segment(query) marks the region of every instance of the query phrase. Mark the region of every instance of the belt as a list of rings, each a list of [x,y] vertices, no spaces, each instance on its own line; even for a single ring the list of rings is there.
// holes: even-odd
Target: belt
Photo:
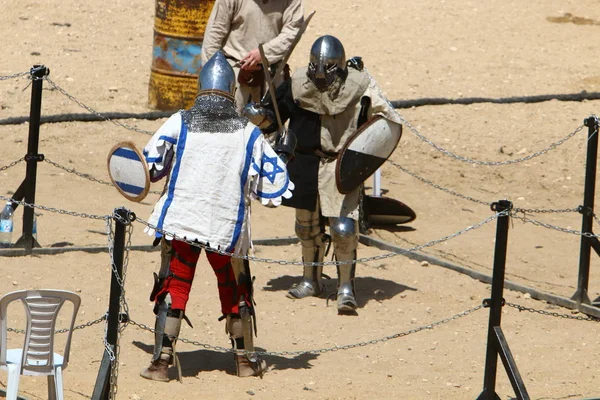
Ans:
[[[320,149],[314,149],[296,148],[295,152],[302,154],[309,154],[318,156],[320,158],[330,161],[336,160],[339,154],[338,152],[334,152],[324,151]]]

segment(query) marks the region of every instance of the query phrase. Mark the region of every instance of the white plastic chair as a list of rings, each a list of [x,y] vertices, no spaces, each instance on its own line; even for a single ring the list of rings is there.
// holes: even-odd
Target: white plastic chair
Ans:
[[[54,400],[63,400],[62,370],[67,367],[69,357],[71,338],[76,317],[81,301],[79,296],[75,293],[59,290],[43,289],[41,290],[26,290],[9,293],[0,298],[0,369],[7,370],[8,374],[6,393],[6,400],[17,400],[17,395],[20,375],[48,375],[48,398]],[[22,348],[14,349],[7,349],[7,310],[9,303],[20,299],[24,306],[27,319],[24,344]],[[54,353],[54,343],[55,323],[60,310],[66,300],[73,303],[73,311],[63,354]]]

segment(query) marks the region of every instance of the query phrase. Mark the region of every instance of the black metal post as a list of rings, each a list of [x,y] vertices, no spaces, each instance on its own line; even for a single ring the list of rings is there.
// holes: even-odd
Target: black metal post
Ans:
[[[114,215],[115,227],[113,254],[111,273],[111,280],[109,304],[107,319],[107,325],[106,340],[107,344],[111,349],[114,357],[116,357],[116,350],[120,319],[120,301],[122,294],[122,289],[121,284],[123,280],[123,264],[125,249],[125,235],[126,227],[132,221],[131,217],[134,215],[124,208],[117,208]],[[108,350],[105,350],[103,356],[96,382],[92,396],[92,400],[108,400],[110,392],[111,366],[111,355]],[[113,361],[118,363],[118,358]]]
[[[501,357],[517,398],[525,400],[529,398],[507,343],[500,327],[501,323],[501,314],[504,303],[503,294],[509,223],[510,217],[507,213],[498,217],[496,236],[491,294],[491,299],[484,299],[484,306],[489,307],[490,311],[486,356],[483,390],[477,400],[495,400],[500,399],[495,391],[498,356]],[[511,211],[512,203],[507,200],[502,200],[492,204],[492,210],[498,212]]]
[[[42,65],[35,65],[30,70],[32,82],[32,88],[29,126],[28,149],[25,159],[27,163],[24,192],[24,201],[30,204],[35,204],[35,195],[37,168],[37,162],[44,160],[42,155],[38,154],[42,94],[43,78],[49,74],[49,69]],[[34,209],[30,207],[24,207],[22,236],[16,242],[14,247],[24,247],[29,253],[33,247],[41,247],[34,238],[33,233]]]
[[[595,188],[598,144],[598,117],[591,116],[583,122],[588,128],[588,137],[586,163],[586,171],[584,193],[584,203],[580,210],[582,214],[582,233],[592,233],[594,206]],[[581,237],[579,270],[577,290],[571,298],[579,304],[591,304],[588,292],[592,239],[583,235]]]

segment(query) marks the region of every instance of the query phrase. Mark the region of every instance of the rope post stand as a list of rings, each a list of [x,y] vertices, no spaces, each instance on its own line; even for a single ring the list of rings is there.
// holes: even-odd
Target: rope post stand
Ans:
[[[597,254],[600,255],[600,243],[596,237],[590,237],[586,235],[593,233],[594,202],[597,161],[599,120],[597,116],[593,115],[586,119],[584,123],[588,128],[588,134],[585,183],[584,192],[584,205],[579,207],[579,211],[582,215],[582,221],[579,269],[577,289],[571,299],[576,301],[578,306],[582,304],[592,304],[588,296],[591,249],[593,247]]]
[[[26,203],[31,204],[35,204],[35,196],[37,169],[37,162],[43,161],[44,156],[38,153],[41,110],[43,78],[49,74],[49,69],[43,65],[34,65],[30,71],[32,82],[32,87],[30,111],[28,145],[28,149],[25,159],[27,163],[25,179],[15,193],[13,198],[20,201],[24,198]],[[16,242],[14,247],[20,247],[25,249],[27,253],[31,253],[31,248],[41,247],[33,236],[34,210],[32,207],[24,207],[22,235]],[[13,210],[16,209],[16,205],[12,204]]]
[[[507,213],[498,217],[495,246],[494,261],[491,292],[491,299],[486,299],[482,302],[484,307],[489,307],[490,311],[483,391],[476,400],[500,400],[495,391],[498,354],[500,356],[514,391],[518,400],[526,400],[530,399],[513,357],[501,328],[501,314],[504,303],[503,294],[509,223],[510,215]],[[507,200],[501,200],[491,205],[492,210],[499,213],[511,211],[512,203]]]
[[[110,388],[112,368],[112,363],[118,363],[118,359],[116,351],[119,331],[119,324],[122,318],[120,314],[120,304],[122,293],[123,265],[125,249],[125,240],[126,226],[132,222],[132,218],[135,219],[135,215],[125,208],[116,208],[114,214],[115,225],[114,246],[111,273],[111,282],[110,289],[109,306],[107,315],[106,344],[111,349],[106,348],[103,355],[96,382],[92,396],[92,400],[108,400],[110,397]]]

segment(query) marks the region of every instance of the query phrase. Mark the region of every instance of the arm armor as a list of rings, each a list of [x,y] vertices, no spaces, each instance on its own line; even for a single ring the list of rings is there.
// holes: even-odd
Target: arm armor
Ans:
[[[265,133],[270,133],[276,130],[276,117],[274,111],[264,107],[259,104],[251,102],[244,107],[242,111],[242,115],[250,120],[253,124],[257,126]]]
[[[149,170],[150,181],[153,183],[157,182],[170,173],[171,165],[173,160],[174,150],[170,149],[164,156],[166,160],[164,167],[162,171],[158,171],[154,166]]]
[[[278,138],[274,148],[275,151],[283,162],[287,165],[289,161],[293,159],[295,155],[295,151],[297,143],[297,139],[295,133],[290,130],[283,134]]]
[[[263,133],[270,134],[278,130],[277,120],[270,94],[268,91],[259,103],[250,103],[243,108],[242,115],[247,118],[261,129]],[[276,96],[281,120],[284,125],[290,117],[295,108],[294,100],[292,95],[291,84],[291,79],[285,81],[276,88]]]

